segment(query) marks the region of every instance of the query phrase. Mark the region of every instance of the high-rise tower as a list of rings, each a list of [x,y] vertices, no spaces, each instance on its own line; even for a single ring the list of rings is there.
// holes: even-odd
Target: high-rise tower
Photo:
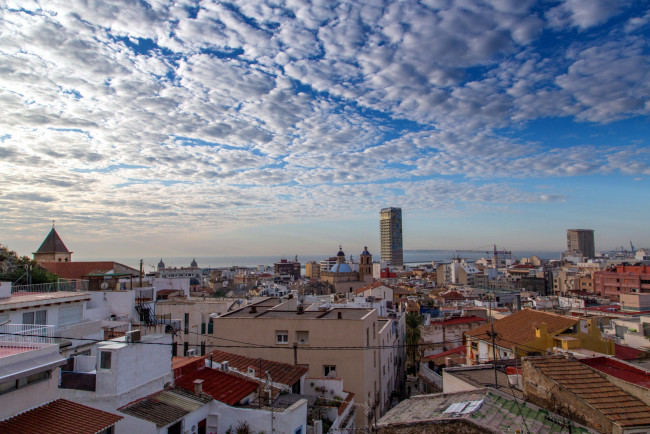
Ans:
[[[402,227],[402,215],[401,208],[385,208],[380,211],[380,225],[381,247],[381,260],[390,262],[393,266],[403,266],[403,260]]]
[[[567,232],[567,252],[577,252],[586,257],[591,258],[595,257],[594,231],[587,229],[569,229]]]

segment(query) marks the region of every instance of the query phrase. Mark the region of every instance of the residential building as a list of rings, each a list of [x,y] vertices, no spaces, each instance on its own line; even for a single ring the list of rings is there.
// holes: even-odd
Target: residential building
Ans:
[[[310,261],[306,263],[305,268],[305,277],[309,278],[310,280],[315,281],[319,280],[320,276],[320,265],[315,261]]]
[[[601,432],[616,433],[635,433],[648,432],[650,428],[650,407],[641,401],[610,382],[601,375],[583,363],[560,356],[526,357],[522,362],[522,374],[523,390],[528,401]]]
[[[59,353],[59,346],[43,326],[36,330],[27,330],[23,327],[18,328],[14,325],[2,325],[0,329],[0,433],[21,434],[29,432],[68,432],[92,434],[96,433],[109,434],[115,425],[122,417],[97,410],[83,405],[58,398],[57,386],[60,368],[66,361]]]
[[[229,350],[241,355],[285,362],[308,368],[310,377],[325,377],[334,370],[337,377],[344,380],[347,388],[354,394],[356,403],[364,403],[374,409],[378,408],[383,397],[393,391],[382,391],[380,341],[384,335],[379,333],[383,328],[375,309],[362,309],[331,307],[319,308],[318,304],[298,304],[296,299],[284,301],[277,299],[268,299],[212,319],[215,329],[209,344],[222,345],[233,340],[240,343]],[[356,417],[358,427],[365,427],[369,421],[360,411]]]
[[[14,327],[23,334],[46,334],[57,339],[61,347],[61,351],[64,355],[83,350],[91,345],[88,340],[103,339],[103,322],[95,318],[90,318],[86,315],[87,309],[87,304],[91,299],[90,292],[57,291],[57,289],[68,289],[66,285],[49,284],[14,286],[7,282],[3,282],[2,289],[0,293],[0,323],[8,321],[8,327]]]
[[[594,292],[598,295],[608,298],[613,301],[619,301],[621,294],[636,293],[650,293],[650,265],[618,265],[613,268],[608,270],[594,272]]]
[[[403,230],[402,221],[402,212],[401,208],[389,207],[391,208],[385,208],[380,211],[380,232],[381,260],[388,262],[394,266],[401,267],[403,264],[403,251],[402,234]]]
[[[286,259],[282,259],[278,262],[274,263],[274,267],[275,279],[277,281],[286,282],[295,280],[299,280],[301,277],[301,265],[296,258],[293,262]]]
[[[96,343],[88,355],[80,354],[69,359],[62,370],[59,382],[59,396],[80,403],[105,411],[112,412],[129,403],[162,390],[173,381],[171,348],[172,342],[171,335],[152,334],[140,336],[140,331],[136,330],[117,338]],[[122,421],[117,427],[120,433]]]
[[[464,258],[455,259],[450,264],[440,264],[437,269],[437,286],[440,287],[452,284],[475,286],[475,275],[482,274],[474,264],[469,263],[468,264]]]
[[[464,317],[438,318],[428,319],[421,327],[421,342],[423,350],[423,356],[427,356],[446,351],[463,343],[463,337],[464,333],[486,323],[485,319],[479,317],[469,316]]]
[[[211,396],[202,392],[199,385],[198,391],[189,392],[181,387],[170,387],[139,399],[118,409],[125,419],[120,425],[120,432],[129,433],[156,434],[179,434],[189,432],[196,434],[205,434],[209,432],[221,432],[207,425],[211,408],[211,404],[214,400]],[[214,430],[207,431],[209,427]]]
[[[539,433],[559,433],[567,431],[567,425],[562,418],[526,401],[514,397],[507,392],[489,388],[482,388],[477,390],[416,396],[401,402],[380,419],[376,425],[376,432],[382,434],[441,433],[445,434],[460,433],[474,434],[516,432]],[[571,433],[586,433],[593,432],[586,427],[571,423]]]
[[[254,380],[249,377],[230,372],[229,363],[221,363],[221,369],[215,369],[206,365],[206,359],[200,358],[178,369],[175,381],[176,385],[188,391],[205,392],[214,399],[207,418],[207,432],[225,432],[229,429],[237,430],[239,424],[245,421],[251,432],[260,432],[307,433],[307,399],[300,395],[290,394],[282,394],[272,386],[273,378],[268,374],[268,383]]]
[[[527,308],[511,314],[490,324],[483,325],[466,333],[467,357],[467,364],[480,364],[494,359],[494,351],[498,359],[513,359],[528,355],[535,355],[542,354],[555,348],[563,350],[585,349],[604,354],[613,355],[615,350],[613,341],[604,338],[594,320],[590,319],[582,320],[578,318],[538,311]],[[496,335],[492,337],[492,326]],[[493,349],[493,341],[496,348]]]
[[[594,258],[595,256],[594,231],[589,229],[569,229],[567,232],[567,251],[565,255],[581,256],[588,258]]]

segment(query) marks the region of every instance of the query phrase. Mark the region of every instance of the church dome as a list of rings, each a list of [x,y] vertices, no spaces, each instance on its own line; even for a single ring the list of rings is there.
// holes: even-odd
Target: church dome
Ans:
[[[352,270],[348,264],[344,263],[337,263],[331,268],[331,272],[336,273],[347,273],[352,272]]]
[[[361,253],[362,257],[364,255],[369,256],[371,255],[368,250],[367,246],[365,246],[363,252]]]
[[[162,259],[161,259],[159,263],[158,264],[158,269],[164,269],[165,267],[165,265]]]
[[[193,259],[190,265],[190,267],[197,268],[198,266],[198,265],[195,259]]]
[[[336,256],[338,257],[342,257],[344,258],[345,256],[344,251],[343,253],[342,248],[343,247],[339,246],[339,251]]]

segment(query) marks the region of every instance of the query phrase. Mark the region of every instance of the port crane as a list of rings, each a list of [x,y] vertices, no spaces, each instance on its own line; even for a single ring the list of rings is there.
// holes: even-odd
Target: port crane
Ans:
[[[498,268],[498,259],[499,255],[508,256],[506,257],[510,258],[512,253],[513,252],[504,250],[498,250],[495,243],[492,251],[479,250],[455,250],[460,253],[463,252],[481,253],[492,254],[492,268]]]

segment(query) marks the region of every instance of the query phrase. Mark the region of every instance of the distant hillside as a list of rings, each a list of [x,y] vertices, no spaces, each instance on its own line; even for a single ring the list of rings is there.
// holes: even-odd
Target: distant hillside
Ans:
[[[47,271],[32,259],[26,256],[19,257],[16,252],[10,250],[5,246],[0,244],[0,281],[9,281],[16,285],[29,284],[29,270],[31,273],[31,284],[57,282],[58,276]]]

